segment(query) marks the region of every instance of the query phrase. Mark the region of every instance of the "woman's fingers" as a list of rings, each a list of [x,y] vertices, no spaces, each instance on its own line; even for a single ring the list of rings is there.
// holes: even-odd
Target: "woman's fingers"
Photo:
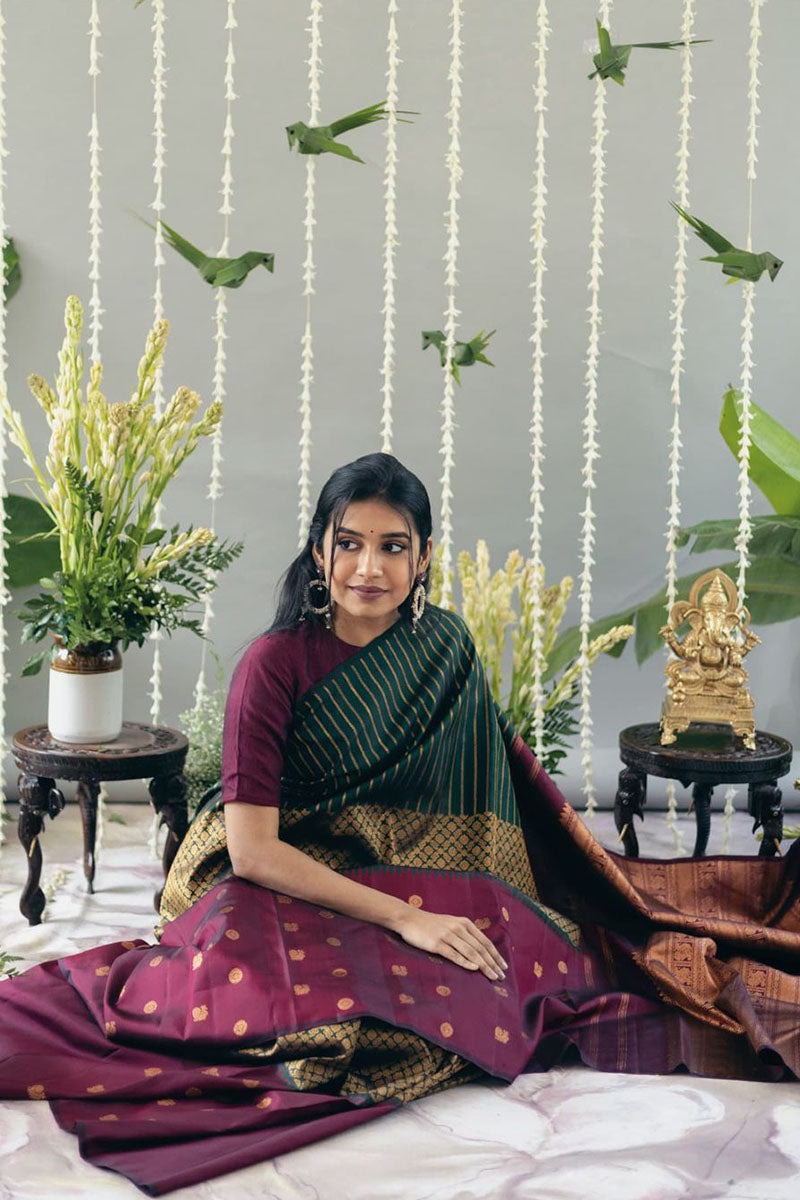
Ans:
[[[471,951],[478,954],[482,968],[486,967],[491,973],[490,978],[503,978],[507,965],[491,941],[467,918],[463,918],[457,925],[454,930],[455,935],[468,943]]]
[[[479,969],[491,979],[502,978],[502,972],[491,957],[478,945],[474,941],[470,941],[462,931],[454,931],[451,935],[450,944],[469,962]]]
[[[443,943],[440,952],[442,956],[449,959],[458,965],[471,970],[475,970],[479,969],[479,964],[475,961],[467,956],[457,947],[449,943]]]
[[[404,940],[418,948],[436,952],[460,966],[473,970],[479,969],[491,980],[503,979],[507,965],[497,948],[468,917],[415,911],[399,930]]]
[[[483,953],[485,958],[487,955],[492,964],[503,974],[507,968],[507,964],[500,953],[491,941],[470,921],[463,931],[465,936],[472,939],[479,947]]]

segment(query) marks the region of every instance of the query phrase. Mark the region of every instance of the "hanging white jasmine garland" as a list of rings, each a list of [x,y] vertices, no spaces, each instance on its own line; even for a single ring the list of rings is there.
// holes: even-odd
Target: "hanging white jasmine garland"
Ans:
[[[46,879],[43,877],[41,886],[48,906],[43,914],[42,919],[46,921],[50,919],[50,915],[49,905],[54,900],[56,893],[65,883],[69,881],[73,873],[74,867],[67,867],[59,866],[48,872],[49,878]]]
[[[738,552],[737,586],[740,604],[744,605],[746,598],[746,571],[749,566],[748,547],[752,530],[750,515],[751,490],[749,476],[751,409],[753,364],[752,349],[755,284],[746,280],[743,284],[744,294],[744,313],[742,321],[742,373],[741,378],[742,408],[738,482],[739,504],[739,528],[735,544]],[[751,0],[752,9],[751,14],[749,54],[747,163],[748,207],[747,250],[752,250],[753,185],[756,178],[757,117],[760,111],[758,105],[759,67],[760,9],[765,0]]]
[[[89,137],[90,147],[89,226],[90,238],[89,261],[89,279],[91,286],[89,306],[90,315],[89,330],[90,357],[93,364],[100,360],[100,348],[101,316],[104,311],[100,299],[100,251],[102,227],[100,216],[101,210],[100,187],[101,170],[97,94],[97,81],[100,74],[100,57],[99,42],[101,31],[97,0],[91,0],[89,24],[90,51],[88,73],[91,79],[92,108]],[[101,782],[98,799],[97,828],[95,862],[99,861],[104,828],[104,808],[109,795]]]
[[[591,819],[597,806],[592,773],[592,720],[590,712],[590,663],[588,657],[589,633],[591,622],[592,574],[594,539],[594,513],[592,505],[592,493],[595,489],[594,464],[599,455],[597,415],[599,343],[601,320],[600,297],[600,280],[602,265],[605,165],[604,143],[607,133],[605,115],[605,84],[599,73],[595,78],[594,126],[591,153],[593,162],[591,262],[589,272],[589,334],[586,364],[586,409],[583,424],[584,465],[582,471],[584,488],[586,495],[583,515],[580,586],[580,691],[581,695],[580,738],[587,815]],[[600,6],[600,21],[605,28],[610,30],[611,0],[605,0]]]
[[[91,362],[95,364],[100,359],[99,336],[102,327],[100,319],[102,312],[99,290],[100,274],[101,211],[100,194],[100,150],[97,103],[97,80],[100,73],[99,60],[101,56],[98,45],[101,34],[97,0],[91,0],[89,27],[90,45],[90,60],[89,73],[92,83],[92,110],[89,139],[90,143],[90,183],[89,196],[90,224],[89,279],[91,284],[90,311],[90,342]]]
[[[154,257],[155,276],[154,307],[154,321],[159,322],[165,318],[163,300],[162,277],[161,269],[165,262],[163,251],[164,242],[161,216],[164,209],[163,192],[163,178],[165,162],[165,136],[163,114],[163,105],[166,88],[166,69],[164,36],[165,18],[164,0],[152,0],[153,18],[152,30],[154,37],[153,43],[154,147],[154,178],[155,196],[150,206],[155,214]],[[151,632],[150,639],[153,643],[153,663],[150,685],[151,704],[150,715],[153,724],[159,724],[162,698],[161,629],[156,625]],[[163,414],[165,399],[163,388],[163,362],[160,362],[155,375],[153,396],[154,409],[158,417]],[[163,504],[160,497],[154,512],[154,526],[159,527],[163,517]]]
[[[545,118],[547,93],[546,74],[548,36],[550,32],[546,0],[539,0],[537,15],[537,34],[534,44],[536,55],[536,77],[534,85],[536,124],[536,142],[531,235],[533,276],[532,292],[533,328],[530,340],[532,345],[532,417],[530,432],[532,441],[531,526],[533,650],[533,677],[531,687],[531,701],[534,713],[534,751],[539,758],[544,752],[544,697],[543,676],[546,665],[544,654],[544,613],[542,601],[544,574],[541,553],[541,534],[544,494],[542,475],[545,445],[543,434],[543,336],[547,323],[544,315],[543,284],[545,270],[545,220],[546,198]]]
[[[748,549],[752,531],[750,515],[751,493],[749,474],[751,435],[753,357],[752,352],[755,284],[751,281],[743,281],[744,309],[742,322],[741,357],[741,432],[738,456],[738,489],[739,525],[735,544],[738,554],[737,588],[740,607],[746,603],[746,572],[750,564]],[[747,151],[748,219],[746,250],[752,251],[753,187],[756,177],[757,120],[760,110],[758,104],[759,69],[760,9],[765,0],[751,0],[750,38],[748,56],[748,118]],[[729,786],[725,795],[722,853],[728,851],[736,791],[733,786]]]
[[[684,367],[684,312],[686,301],[686,278],[688,227],[686,222],[678,215],[675,266],[672,292],[673,296],[672,322],[673,326],[671,373],[671,398],[673,413],[670,448],[668,517],[666,534],[667,556],[666,613],[668,617],[676,600],[677,565],[676,556],[676,537],[680,524],[681,505],[679,495],[681,434],[681,377]],[[692,45],[694,18],[694,0],[684,0],[681,38],[684,43],[682,50],[681,96],[679,108],[679,136],[675,190],[680,207],[687,211],[689,207],[689,190],[688,181],[692,70]],[[676,854],[686,854],[682,832],[677,824],[677,797],[675,780],[667,780],[667,823],[672,833]],[[672,656],[669,647],[665,646],[667,660]]]
[[[5,702],[7,679],[5,610],[10,597],[6,584],[7,555],[4,499],[6,492],[6,451],[7,439],[5,422],[0,422],[0,524],[0,740],[5,747]],[[7,234],[5,216],[5,158],[8,152],[6,146],[5,107],[5,20],[2,4],[0,0],[0,245],[4,246]],[[6,338],[6,306],[4,289],[0,288],[0,390],[5,395],[7,361]],[[0,760],[0,849],[5,841],[6,797],[3,764]]]
[[[453,450],[454,406],[454,378],[451,367],[456,338],[457,316],[461,314],[455,305],[459,219],[458,215],[459,183],[463,173],[460,158],[461,43],[462,0],[452,0],[450,19],[451,31],[451,54],[448,78],[450,83],[450,103],[448,112],[449,143],[446,158],[449,178],[448,207],[446,211],[447,246],[444,258],[446,265],[445,281],[447,296],[445,315],[445,359],[443,369],[442,433],[440,453],[443,459],[443,465],[440,525],[442,552],[441,564],[442,584],[441,607],[448,608],[451,602],[452,526],[452,507],[451,470],[454,465]]]
[[[315,156],[307,155],[306,174],[304,233],[306,252],[303,268],[305,307],[305,326],[302,338],[300,463],[299,478],[299,549],[303,548],[307,539],[311,516],[310,487],[311,401],[311,383],[313,379],[313,361],[311,315],[311,297],[314,292],[313,283],[315,275],[313,252],[313,243],[315,192]],[[321,67],[321,38],[322,0],[311,0],[309,30],[310,35],[309,70],[309,125],[319,124],[319,98]]]
[[[383,378],[382,445],[382,452],[390,453],[392,444],[392,419],[393,375],[395,351],[394,333],[395,323],[395,250],[398,244],[397,237],[396,202],[397,146],[396,134],[398,91],[397,74],[399,64],[397,27],[395,18],[398,10],[396,0],[389,0],[388,12],[389,20],[387,47],[387,103],[386,154],[384,176],[385,215],[384,220],[385,237],[383,262],[384,270],[384,305],[383,309],[384,323],[383,334],[384,340],[383,361],[381,373]]]
[[[223,239],[218,253],[221,258],[229,255],[230,216],[234,211],[232,203],[233,192],[232,149],[234,134],[232,111],[236,94],[234,90],[234,65],[233,30],[237,28],[235,13],[235,0],[228,0],[225,30],[228,34],[225,64],[225,86],[226,116],[223,136],[221,189],[222,201],[219,211],[223,216]],[[219,286],[216,293],[215,332],[215,351],[213,393],[214,402],[224,403],[225,395],[226,357],[225,351],[227,306],[224,287]],[[217,500],[222,496],[222,421],[215,428],[212,440],[212,462],[207,496],[211,501],[210,529],[215,530]],[[204,590],[203,606],[204,610],[201,628],[204,635],[209,635],[214,614],[212,598],[216,575],[208,571],[208,587]],[[201,642],[201,664],[195,688],[195,710],[200,707],[206,695],[205,671],[207,655],[207,641]]]

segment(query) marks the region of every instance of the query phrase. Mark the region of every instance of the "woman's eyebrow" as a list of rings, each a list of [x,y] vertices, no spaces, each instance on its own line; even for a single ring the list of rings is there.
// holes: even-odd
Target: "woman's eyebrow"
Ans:
[[[399,537],[408,538],[409,535],[404,531],[402,532],[397,532],[385,533],[379,536],[384,538],[388,538],[392,537],[397,538]],[[363,536],[360,532],[340,525],[339,530],[340,533],[345,533],[354,534],[359,537]]]

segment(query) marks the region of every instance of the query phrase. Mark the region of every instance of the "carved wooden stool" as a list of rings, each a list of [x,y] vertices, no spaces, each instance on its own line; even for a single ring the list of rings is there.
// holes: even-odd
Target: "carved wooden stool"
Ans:
[[[748,813],[754,818],[753,833],[761,824],[763,833],[759,854],[763,856],[775,855],[783,836],[783,812],[781,792],[776,781],[791,769],[792,745],[783,737],[756,730],[754,750],[748,749],[740,736],[734,735],[728,726],[707,722],[696,722],[678,736],[673,744],[661,745],[659,723],[638,724],[624,729],[619,736],[620,757],[626,765],[620,773],[614,808],[615,824],[622,837],[626,855],[635,857],[639,855],[638,840],[632,824],[635,814],[643,819],[648,774],[677,780],[685,787],[693,783],[692,800],[696,822],[695,856],[704,856],[710,831],[710,806],[714,786],[721,784],[748,785]]]
[[[21,773],[19,777],[20,804],[18,834],[28,860],[28,877],[20,899],[20,910],[32,926],[40,923],[46,899],[39,885],[42,862],[40,839],[46,815],[55,818],[66,803],[56,780],[76,780],[83,830],[83,862],[88,891],[93,893],[97,807],[101,782],[148,778],[150,795],[155,809],[168,829],[162,859],[165,878],[187,828],[186,784],[182,773],[189,742],[181,732],[165,727],[125,721],[119,737],[112,742],[75,745],[53,740],[46,725],[36,725],[19,731],[12,738],[12,753]],[[154,906],[158,912],[162,889],[155,893]]]

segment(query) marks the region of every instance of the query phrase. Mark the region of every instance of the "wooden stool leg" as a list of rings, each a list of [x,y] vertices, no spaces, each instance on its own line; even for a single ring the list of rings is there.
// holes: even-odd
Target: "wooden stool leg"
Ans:
[[[188,828],[187,787],[185,779],[181,773],[167,776],[153,778],[148,786],[155,810],[161,817],[158,828],[165,823],[168,829],[163,852],[162,863],[165,881],[173,860]],[[154,895],[154,909],[159,912],[163,886]]]
[[[703,782],[693,784],[692,797],[692,803],[695,812],[696,828],[696,840],[692,856],[699,857],[704,857],[709,838],[711,818],[710,813],[711,800],[713,793],[713,785]]]
[[[83,834],[83,864],[84,872],[87,883],[87,890],[90,894],[94,892],[93,884],[95,873],[95,852],[98,799],[100,791],[100,784],[90,780],[80,780],[77,785],[76,794],[80,806]]]
[[[748,793],[748,807],[750,814],[754,816],[753,833],[761,824],[763,833],[758,856],[772,856],[780,851],[780,843],[783,838],[783,817],[782,794],[775,780],[751,784]]]
[[[42,858],[40,839],[46,814],[54,818],[64,806],[64,797],[56,785],[54,779],[21,773],[18,778],[20,797],[20,808],[18,822],[18,837],[26,853],[28,868],[28,876],[20,898],[19,909],[30,925],[39,925],[46,901],[40,885]]]
[[[615,798],[614,813],[615,824],[627,856],[638,857],[639,853],[638,841],[633,824],[633,819],[636,814],[643,820],[643,809],[646,799],[647,775],[627,766],[619,772],[617,793]]]

